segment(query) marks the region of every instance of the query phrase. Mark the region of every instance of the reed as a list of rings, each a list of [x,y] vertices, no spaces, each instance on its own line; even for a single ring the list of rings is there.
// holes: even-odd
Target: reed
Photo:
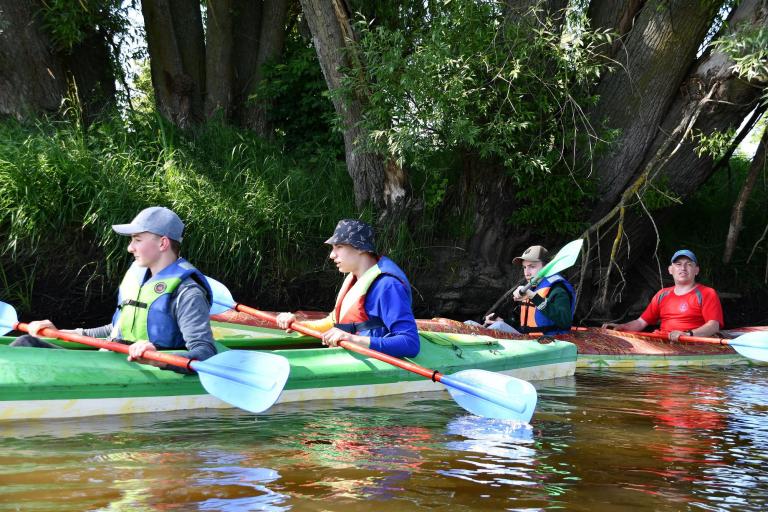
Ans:
[[[279,297],[281,285],[317,267],[327,255],[322,242],[340,217],[355,215],[350,182],[343,164],[331,152],[285,155],[279,147],[236,128],[210,123],[192,135],[175,129],[156,117],[148,115],[103,121],[86,128],[68,121],[40,121],[31,126],[5,120],[0,125],[0,235],[4,241],[0,253],[4,288],[21,279],[24,284],[13,285],[14,294],[38,293],[44,281],[57,280],[63,288],[77,281],[83,295],[110,293],[129,263],[126,239],[113,233],[111,224],[128,222],[141,208],[161,204],[175,210],[187,225],[182,253],[207,273],[232,284],[235,290],[248,292],[248,297],[260,296],[260,288],[273,290],[265,295]],[[19,302],[30,305],[28,296]]]

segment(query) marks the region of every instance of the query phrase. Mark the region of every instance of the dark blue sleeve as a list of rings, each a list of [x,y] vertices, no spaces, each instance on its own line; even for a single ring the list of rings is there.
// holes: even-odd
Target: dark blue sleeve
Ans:
[[[365,308],[369,317],[380,317],[386,327],[386,333],[381,336],[371,336],[370,348],[395,357],[414,357],[419,353],[420,345],[415,319],[412,311],[410,298],[404,286],[396,277],[385,275],[375,281],[369,290],[366,297]]]

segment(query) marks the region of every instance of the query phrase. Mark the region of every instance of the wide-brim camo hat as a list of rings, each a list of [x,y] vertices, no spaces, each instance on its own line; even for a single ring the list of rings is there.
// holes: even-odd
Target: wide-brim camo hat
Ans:
[[[361,251],[375,253],[375,241],[373,228],[368,224],[362,221],[354,219],[342,219],[337,224],[333,234],[325,243],[330,245],[339,244],[347,244]]]
[[[538,245],[536,246],[532,246],[526,249],[520,257],[516,257],[512,260],[513,264],[522,264],[523,261],[537,262],[546,263],[549,259],[549,254],[546,248],[542,246]]]
[[[128,224],[123,224],[113,225],[112,228],[115,232],[121,235],[129,236],[140,233],[149,232],[160,236],[164,236],[181,243],[184,225],[180,218],[171,209],[157,206],[144,209]]]

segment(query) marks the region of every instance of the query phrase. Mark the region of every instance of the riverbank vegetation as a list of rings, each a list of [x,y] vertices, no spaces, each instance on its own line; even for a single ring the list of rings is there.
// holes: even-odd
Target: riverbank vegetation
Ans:
[[[739,156],[734,149],[759,125],[766,109],[768,35],[764,5],[758,0],[736,2],[486,1],[319,2],[314,0],[199,2],[87,0],[72,3],[25,0],[7,6],[1,40],[0,123],[0,286],[25,314],[80,317],[83,310],[101,316],[112,307],[114,288],[130,257],[109,225],[127,221],[144,206],[163,204],[176,210],[189,226],[183,252],[204,271],[231,285],[236,297],[264,307],[328,308],[340,277],[328,264],[323,242],[340,217],[362,217],[378,227],[381,250],[403,264],[414,285],[417,311],[422,315],[477,316],[521,278],[511,259],[533,243],[555,248],[579,236],[586,240],[584,257],[571,275],[579,289],[579,318],[595,321],[632,314],[664,280],[667,255],[682,244],[697,250],[707,282],[747,301],[764,292],[767,247],[765,135],[756,137],[757,153]]]

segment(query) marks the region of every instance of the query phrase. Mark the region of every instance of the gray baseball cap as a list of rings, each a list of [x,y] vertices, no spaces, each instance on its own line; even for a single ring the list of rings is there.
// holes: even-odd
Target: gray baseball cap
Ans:
[[[180,218],[171,210],[164,207],[154,206],[143,210],[132,220],[130,224],[123,224],[113,225],[112,228],[117,234],[128,236],[144,232],[149,232],[160,236],[164,236],[181,243],[184,225]]]
[[[338,222],[333,234],[329,239],[324,242],[327,244],[347,244],[361,251],[375,253],[375,248],[374,233],[372,227],[366,223],[362,221],[354,219],[343,219]]]

